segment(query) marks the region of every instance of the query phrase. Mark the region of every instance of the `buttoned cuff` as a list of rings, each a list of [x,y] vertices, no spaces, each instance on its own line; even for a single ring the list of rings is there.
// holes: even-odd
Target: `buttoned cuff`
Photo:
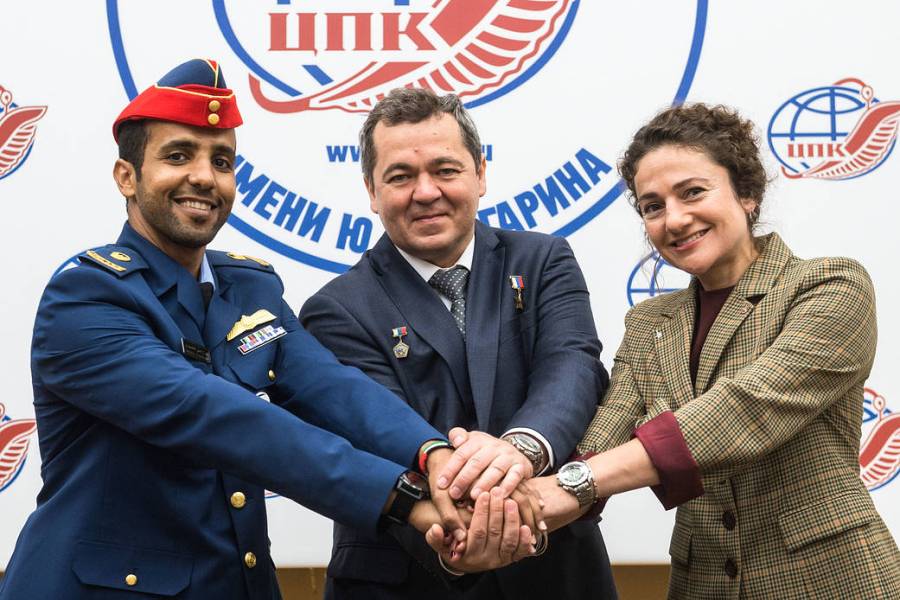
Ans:
[[[540,473],[536,473],[532,476],[539,476],[550,472],[554,469],[555,462],[553,450],[547,439],[538,432],[532,429],[524,427],[516,427],[507,431],[500,436],[501,438],[507,435],[515,433],[524,433],[538,440],[547,453],[548,462],[544,469],[542,469]]]
[[[673,508],[703,494],[703,487],[698,464],[691,454],[674,414],[669,410],[642,425],[633,432],[643,445],[660,478],[660,483],[651,488],[666,510]]]

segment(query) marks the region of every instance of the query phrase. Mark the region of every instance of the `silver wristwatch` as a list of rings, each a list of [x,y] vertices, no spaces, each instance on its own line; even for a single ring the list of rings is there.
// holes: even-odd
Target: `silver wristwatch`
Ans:
[[[576,497],[581,508],[593,504],[596,500],[596,491],[592,471],[589,465],[584,461],[574,461],[565,464],[558,470],[557,475],[558,484],[565,490]]]
[[[512,433],[502,437],[502,439],[508,442],[523,454],[533,467],[533,475],[536,476],[544,469],[548,461],[542,446],[538,441],[531,436],[523,433]]]

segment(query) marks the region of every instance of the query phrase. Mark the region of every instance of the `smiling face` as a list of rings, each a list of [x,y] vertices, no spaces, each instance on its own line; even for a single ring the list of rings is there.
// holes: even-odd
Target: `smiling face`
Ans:
[[[185,257],[196,257],[198,267],[204,248],[215,236],[230,214],[235,194],[234,160],[235,156],[235,135],[233,130],[194,127],[169,122],[147,121],[147,139],[139,180],[132,164],[120,159],[115,163],[114,176],[121,192],[128,200],[129,222],[136,231],[170,256],[183,263]]]
[[[396,246],[412,255],[442,267],[453,266],[474,235],[474,225],[479,198],[485,193],[485,165],[483,157],[480,172],[462,140],[459,126],[452,116],[442,114],[416,123],[402,123],[389,127],[379,122],[372,133],[377,158],[370,181],[366,181],[372,211],[378,214],[390,239]]]
[[[638,163],[634,181],[638,209],[642,217],[648,237],[664,259],[674,266],[696,276],[706,290],[726,288],[735,284],[758,254],[748,224],[748,217],[757,205],[755,200],[737,198],[726,169],[713,161],[703,152],[681,146],[665,145],[648,152]]]

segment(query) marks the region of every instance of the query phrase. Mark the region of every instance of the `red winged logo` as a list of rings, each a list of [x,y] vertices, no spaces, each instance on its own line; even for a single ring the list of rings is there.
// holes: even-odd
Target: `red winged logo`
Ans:
[[[866,85],[861,89],[861,94],[867,105],[866,110],[841,146],[840,158],[829,159],[801,173],[792,173],[782,167],[783,174],[790,179],[809,178],[832,180],[842,180],[862,175],[879,166],[891,149],[896,138],[900,121],[900,101],[890,101],[871,104],[874,92],[870,86]]]
[[[873,397],[872,406],[878,413],[878,419],[861,446],[859,461],[860,465],[860,475],[867,489],[872,489],[890,480],[900,468],[900,413],[892,413],[885,415],[886,402],[884,397],[867,388],[866,392]]]
[[[46,112],[46,106],[35,106],[10,108],[12,101],[12,93],[0,86],[0,102],[4,111],[0,115],[0,178],[8,174],[19,165],[26,155],[33,142],[36,131],[36,122],[42,118]]]
[[[29,437],[36,429],[36,422],[32,419],[24,419],[14,420],[10,419],[2,420],[5,416],[5,406],[0,403],[0,490],[4,489],[15,476],[25,459],[29,444]]]
[[[249,85],[254,98],[264,109],[278,113],[288,113],[310,110],[338,109],[350,112],[366,112],[391,89],[398,87],[423,87],[442,93],[453,92],[463,98],[472,98],[498,87],[525,68],[557,30],[559,20],[571,6],[573,0],[435,0],[432,11],[418,24],[421,29],[431,31],[442,47],[429,51],[427,60],[389,60],[374,60],[343,80],[329,84],[325,89],[306,97],[285,101],[273,100],[265,95],[260,80],[250,74]]]

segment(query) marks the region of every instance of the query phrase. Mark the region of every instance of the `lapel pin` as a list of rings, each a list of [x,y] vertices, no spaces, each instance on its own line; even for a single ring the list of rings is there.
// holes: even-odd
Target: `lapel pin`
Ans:
[[[409,346],[403,342],[403,337],[408,334],[406,326],[392,328],[392,338],[398,339],[398,343],[393,347],[393,353],[397,359],[402,359],[407,357],[409,352]]]
[[[657,329],[655,333],[657,339],[661,339],[662,337],[662,332],[658,330]]]
[[[518,312],[522,312],[524,308],[523,290],[525,289],[524,278],[522,275],[513,275],[509,277],[510,284],[515,293],[515,307]]]

